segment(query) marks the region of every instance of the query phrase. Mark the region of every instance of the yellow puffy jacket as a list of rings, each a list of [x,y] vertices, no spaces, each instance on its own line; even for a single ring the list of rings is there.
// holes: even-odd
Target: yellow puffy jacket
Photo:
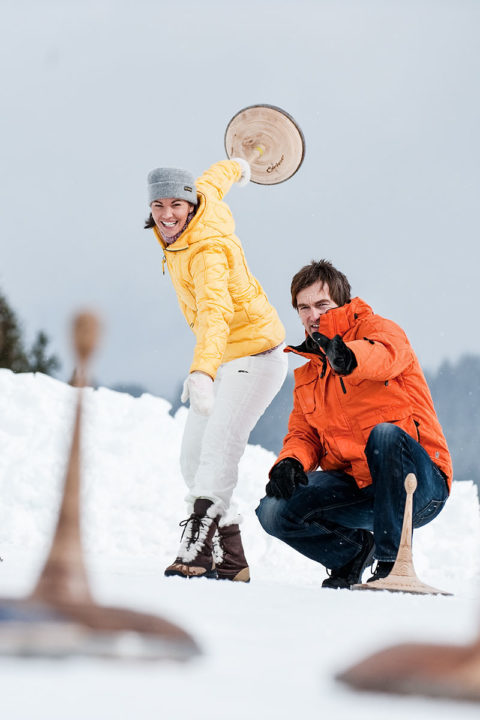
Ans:
[[[175,242],[167,246],[155,226],[154,232],[164,251],[164,257],[183,313],[197,340],[190,372],[202,371],[214,378],[220,364],[241,357],[256,354],[275,347],[284,340],[285,331],[276,311],[269,302],[261,286],[248,268],[241,243],[234,233],[235,225],[230,209],[222,199],[233,184],[241,178],[242,168],[236,161],[227,160],[215,164],[196,181],[198,200],[197,211],[185,230]]]

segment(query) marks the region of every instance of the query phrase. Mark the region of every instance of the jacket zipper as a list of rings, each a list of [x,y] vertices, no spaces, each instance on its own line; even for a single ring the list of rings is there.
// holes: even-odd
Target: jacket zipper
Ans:
[[[344,384],[343,379],[340,375],[339,378],[343,393],[346,394],[347,392]]]
[[[420,438],[419,425],[420,423],[414,419],[413,421],[415,425],[416,429],[418,442],[420,443]]]

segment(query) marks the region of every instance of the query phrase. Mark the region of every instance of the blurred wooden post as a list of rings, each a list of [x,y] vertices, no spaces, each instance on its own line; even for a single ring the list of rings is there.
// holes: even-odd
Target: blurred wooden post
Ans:
[[[97,344],[99,333],[99,322],[93,314],[83,313],[75,318],[73,330],[73,341],[76,359],[75,384],[78,388],[78,394],[72,442],[57,525],[49,554],[32,595],[35,599],[52,601],[73,602],[92,602],[84,560],[80,524],[80,447],[83,389],[86,383],[87,371],[87,364]]]
[[[0,655],[59,657],[73,655],[125,659],[167,659],[184,660],[199,654],[200,650],[191,636],[178,626],[158,616],[123,608],[102,606],[95,603],[90,591],[83,555],[80,522],[80,444],[83,388],[86,381],[87,363],[97,343],[99,327],[96,317],[88,313],[77,316],[74,325],[74,343],[77,362],[75,384],[79,388],[71,450],[69,458],[59,515],[50,551],[32,594],[25,598],[0,598]]]

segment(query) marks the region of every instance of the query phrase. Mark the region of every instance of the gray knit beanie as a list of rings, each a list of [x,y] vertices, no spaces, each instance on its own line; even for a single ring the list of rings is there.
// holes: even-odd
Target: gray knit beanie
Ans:
[[[188,201],[194,205],[198,203],[195,184],[195,179],[191,173],[182,169],[168,168],[157,168],[148,173],[148,199],[149,205],[156,200],[164,198],[176,198]]]

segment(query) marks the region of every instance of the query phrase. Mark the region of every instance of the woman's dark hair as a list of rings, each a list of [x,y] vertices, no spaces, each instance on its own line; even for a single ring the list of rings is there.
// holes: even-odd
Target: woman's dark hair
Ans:
[[[151,229],[155,227],[155,224],[152,213],[150,213],[150,214],[144,225],[144,229]]]
[[[318,282],[328,285],[330,297],[339,307],[350,301],[351,297],[351,287],[349,282],[345,275],[339,271],[328,260],[312,261],[310,265],[305,266],[298,271],[292,279],[291,288],[292,305],[297,310],[297,296],[300,291]]]

